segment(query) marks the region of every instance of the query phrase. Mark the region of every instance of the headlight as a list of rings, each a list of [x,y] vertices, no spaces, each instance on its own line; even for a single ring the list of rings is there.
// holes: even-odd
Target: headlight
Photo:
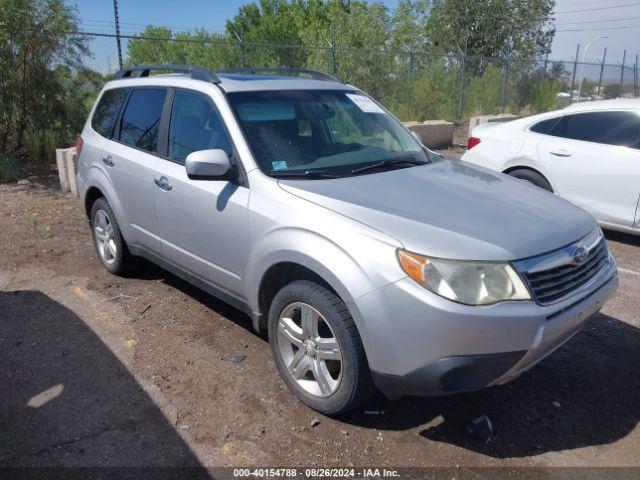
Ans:
[[[520,278],[508,263],[463,261],[434,258],[429,258],[413,253],[398,249],[398,258],[403,269],[411,278],[438,295],[457,302],[470,305],[486,305],[508,300],[523,300],[531,298],[527,289]]]

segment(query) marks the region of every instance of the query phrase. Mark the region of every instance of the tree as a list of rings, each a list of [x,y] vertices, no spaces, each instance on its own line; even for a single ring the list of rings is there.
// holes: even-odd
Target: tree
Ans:
[[[466,50],[469,55],[478,55],[502,59],[515,56],[523,58],[540,58],[549,52],[555,31],[550,24],[556,0],[434,0],[427,24],[428,34],[434,49],[442,53],[461,53]]]
[[[430,4],[429,0],[401,0],[397,5],[392,15],[391,22],[390,45],[393,49],[404,50],[425,51],[430,43],[426,26],[430,11]]]
[[[22,145],[25,133],[29,129],[49,128],[60,85],[53,72],[56,67],[62,65],[71,68],[79,68],[81,55],[87,53],[85,39],[68,33],[78,29],[78,24],[75,9],[66,5],[60,0],[3,0],[0,4],[0,106],[0,152],[16,152]]]
[[[139,36],[130,40],[126,63],[131,65],[152,64],[175,64],[194,65],[213,70],[222,70],[237,67],[239,62],[239,48],[235,41],[216,33],[210,34],[200,29],[190,32],[173,33],[169,28],[148,26]]]

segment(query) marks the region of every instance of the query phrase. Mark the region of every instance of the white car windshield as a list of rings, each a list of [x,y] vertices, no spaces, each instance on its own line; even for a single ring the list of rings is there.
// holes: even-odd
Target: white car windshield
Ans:
[[[265,91],[229,93],[228,97],[261,170],[268,175],[275,177],[331,178],[369,173],[424,164],[432,160],[428,151],[391,115],[366,95],[355,91],[296,90],[292,91]]]

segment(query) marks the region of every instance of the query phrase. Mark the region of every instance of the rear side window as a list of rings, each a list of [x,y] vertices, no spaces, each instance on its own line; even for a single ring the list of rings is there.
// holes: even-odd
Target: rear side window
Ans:
[[[537,123],[530,127],[530,131],[543,134],[550,134],[554,127],[559,121],[560,117],[555,117],[550,119],[544,120]]]
[[[591,112],[566,115],[557,123],[549,134],[560,137],[603,144],[636,148],[640,147],[640,117],[637,113],[629,111],[614,111],[610,112]]]
[[[132,92],[122,117],[119,139],[123,142],[149,152],[155,152],[157,148],[158,136],[163,107],[166,94],[166,89],[134,89]]]
[[[181,91],[176,91],[173,103],[169,130],[168,153],[169,158],[177,163],[184,164],[186,158],[191,152],[210,149],[222,149],[230,156],[232,152],[231,142],[221,119],[216,109],[211,102],[199,95]]]
[[[112,136],[116,120],[121,107],[126,98],[128,93],[128,89],[112,89],[104,92],[97,106],[93,115],[91,124],[93,129],[101,135],[108,138]]]

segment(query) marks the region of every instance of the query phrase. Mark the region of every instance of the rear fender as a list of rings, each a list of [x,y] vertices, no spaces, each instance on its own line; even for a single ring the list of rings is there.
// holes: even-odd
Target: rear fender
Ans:
[[[91,165],[86,172],[84,197],[91,187],[98,188],[103,194],[109,204],[115,215],[118,226],[122,235],[125,240],[129,237],[129,224],[128,217],[117,195],[109,177],[105,173],[100,166],[95,165]],[[84,204],[85,198],[82,199]]]

